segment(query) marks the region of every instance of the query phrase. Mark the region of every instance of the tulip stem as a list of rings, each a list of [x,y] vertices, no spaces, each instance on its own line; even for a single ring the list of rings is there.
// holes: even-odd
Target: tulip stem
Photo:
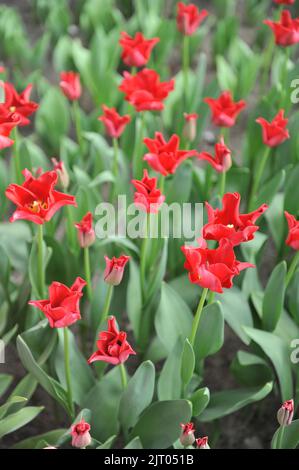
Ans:
[[[142,176],[142,156],[141,154],[143,146],[143,141],[145,126],[145,112],[142,112],[138,114],[140,115],[136,120],[136,127],[135,144],[134,148],[133,167],[133,171],[134,177],[139,180]]]
[[[184,87],[184,91],[186,104],[187,106],[188,98],[188,83],[189,63],[189,37],[188,35],[184,35],[183,42],[183,69]]]
[[[113,186],[112,184],[111,198],[111,202],[113,203],[116,193],[117,182],[118,176],[118,161],[119,149],[118,140],[115,138],[113,138],[113,146],[114,152],[113,163],[112,172],[114,179]]]
[[[43,225],[41,224],[39,225],[38,226],[37,238],[38,254],[38,274],[39,290],[39,294],[42,299],[44,297],[45,279],[44,261],[43,244]]]
[[[219,194],[221,199],[222,199],[225,192],[226,180],[226,171],[222,171],[220,178],[220,185]]]
[[[293,258],[286,276],[285,286],[288,287],[289,284],[296,270],[299,260],[299,252],[298,250],[296,254]]]
[[[74,222],[73,217],[72,210],[71,206],[66,206],[67,216],[67,235],[68,241],[71,251],[75,251],[76,242],[75,235]]]
[[[194,344],[199,324],[202,312],[207,295],[209,290],[208,288],[204,288],[200,299],[196,313],[193,320],[192,328],[191,332],[190,339],[189,339],[192,346],[194,346]]]
[[[121,378],[121,379],[123,390],[125,390],[127,386],[127,374],[125,366],[122,362],[119,367]]]
[[[66,326],[64,329],[64,349],[65,371],[65,376],[67,388],[67,393],[69,408],[70,414],[73,419],[74,416],[74,407],[72,395],[71,375],[70,370],[70,361],[69,342],[69,338],[68,329]]]
[[[89,247],[84,247],[84,263],[85,275],[85,279],[87,283],[87,289],[88,299],[91,300],[92,296],[92,290],[91,277],[90,260]]]
[[[108,289],[106,295],[104,306],[101,318],[101,323],[102,323],[107,319],[110,308],[113,292],[113,285],[109,284],[108,287]]]
[[[83,142],[82,133],[81,119],[79,106],[77,100],[74,100],[73,103],[73,117],[76,130],[77,139],[81,154],[82,154],[81,156],[83,156]]]
[[[16,184],[21,184],[22,180],[22,176],[20,160],[19,143],[19,136],[17,127],[16,126],[13,130],[14,144],[15,151],[14,152],[14,161]]]
[[[210,292],[208,302],[210,304],[214,302],[215,292],[211,291]]]
[[[147,247],[149,235],[149,228],[150,220],[149,215],[148,213],[145,220],[146,224],[144,236],[142,240],[141,250],[140,255],[140,279],[142,295],[144,295],[145,291],[145,279],[147,255]]]
[[[258,167],[256,173],[254,176],[254,178],[251,193],[249,201],[249,212],[253,211],[260,184],[266,164],[270,153],[271,148],[268,146],[265,147],[264,153],[258,164]]]

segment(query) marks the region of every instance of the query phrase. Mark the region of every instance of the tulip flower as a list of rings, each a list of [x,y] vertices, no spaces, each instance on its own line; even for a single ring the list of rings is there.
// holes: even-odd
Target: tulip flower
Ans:
[[[39,106],[38,104],[30,100],[30,96],[32,89],[33,85],[29,84],[22,93],[19,94],[11,83],[5,82],[0,82],[0,86],[2,86],[4,90],[5,96],[5,102],[0,104],[0,116],[5,110],[14,115],[14,120],[18,121],[17,125],[21,127],[30,124],[29,116],[35,112],[36,112]]]
[[[199,11],[196,5],[192,4],[187,5],[181,2],[178,3],[177,20],[176,18],[177,23],[177,27],[180,32],[185,35],[190,36],[194,34],[200,25],[203,21],[208,15],[208,11],[206,10]]]
[[[196,447],[199,449],[210,449],[210,448],[208,444],[208,438],[206,435],[205,437],[199,438],[196,439]]]
[[[284,111],[282,108],[271,122],[270,122],[265,119],[261,117],[255,120],[262,126],[263,140],[264,144],[270,147],[275,147],[281,144],[290,137],[288,129],[286,127],[288,123],[288,119],[284,118]]]
[[[245,107],[246,103],[243,99],[238,102],[234,102],[230,91],[225,91],[216,99],[208,97],[203,100],[210,106],[212,117],[212,121],[215,126],[228,128],[234,126],[238,115]]]
[[[105,256],[106,266],[106,268],[104,274],[104,281],[108,284],[115,286],[119,285],[121,283],[123,276],[125,267],[130,258],[129,256],[123,255],[118,258],[114,257],[110,260],[108,256]]]
[[[290,425],[292,423],[294,412],[294,402],[292,398],[291,400],[285,401],[280,408],[277,413],[277,419],[280,426],[277,437],[276,448],[278,449],[282,449],[283,447],[283,439],[285,428],[285,427]]]
[[[122,59],[125,64],[130,67],[142,67],[146,65],[150,58],[152,50],[155,46],[155,45],[161,40],[157,37],[150,39],[145,39],[141,32],[137,32],[134,38],[125,32],[121,32],[121,37],[119,43],[122,48]]]
[[[56,172],[58,176],[58,180],[60,185],[63,189],[67,189],[69,185],[69,175],[67,171],[63,161],[59,161],[55,158],[52,158],[53,168]]]
[[[71,101],[78,100],[80,97],[82,93],[81,85],[80,80],[80,76],[78,73],[71,71],[63,71],[65,72],[61,72],[60,77],[60,83],[59,83],[61,90],[66,97]]]
[[[125,129],[126,125],[130,122],[131,118],[129,115],[122,116],[117,112],[115,108],[109,108],[104,105],[102,107],[104,114],[97,119],[102,121],[105,127],[107,135],[113,138],[117,139],[121,136]]]
[[[144,69],[134,75],[133,75],[128,72],[124,72],[124,77],[119,88],[119,90],[125,93],[125,100],[131,103],[135,108],[137,112],[148,110],[163,110],[164,106],[163,102],[174,88],[174,80],[170,80],[169,82],[160,82],[160,78],[156,70]]]
[[[197,124],[198,114],[196,113],[184,113],[185,125],[184,124],[183,134],[186,139],[190,142],[194,141],[196,137],[197,128]]]
[[[196,150],[179,150],[180,138],[176,134],[172,135],[168,143],[160,132],[155,132],[155,139],[145,138],[144,142],[150,152],[144,156],[144,160],[148,163],[150,167],[164,176],[175,173],[176,170],[181,163],[188,158],[197,155]]]
[[[195,441],[195,435],[194,437],[195,430],[194,425],[191,421],[190,423],[182,424],[181,425],[182,430],[180,438],[180,443],[185,447],[187,447],[192,446],[192,445]]]
[[[288,224],[288,228],[289,232],[285,243],[292,248],[297,251],[297,252],[292,261],[287,274],[286,281],[286,287],[289,284],[296,270],[299,260],[299,223],[293,215],[285,211],[285,216]]]
[[[216,171],[221,173],[226,172],[230,169],[232,165],[231,152],[229,148],[225,144],[223,138],[221,138],[219,143],[215,143],[215,154],[214,156],[207,152],[202,152],[198,154],[198,160],[206,160]]]
[[[293,45],[299,43],[299,18],[293,19],[290,12],[287,10],[283,10],[279,21],[264,20],[264,23],[269,26],[272,30],[275,38],[275,43],[280,46],[285,47]]]
[[[293,5],[295,2],[295,0],[273,0],[274,2],[275,3],[281,5]]]
[[[80,246],[84,251],[84,262],[85,276],[87,284],[87,291],[89,300],[91,300],[92,296],[91,272],[90,263],[89,247],[94,243],[96,237],[95,232],[92,226],[92,216],[91,212],[87,212],[80,222],[75,223],[75,227],[77,228],[78,239]]]
[[[258,209],[248,214],[240,214],[240,208],[241,198],[240,194],[236,192],[237,193],[227,193],[223,196],[222,203],[222,209],[213,209],[207,201],[206,206],[208,217],[208,223],[203,228],[203,237],[207,240],[215,240],[219,241],[223,238],[227,239],[235,246],[253,239],[255,233],[259,228],[259,226],[255,224],[256,220],[266,211],[268,207],[266,204],[262,204]]]
[[[79,422],[75,424],[71,427],[72,445],[72,446],[77,448],[84,449],[88,446],[90,445],[92,440],[89,432],[91,428],[89,424],[82,418]]]
[[[10,138],[10,135],[13,129],[17,126],[18,126],[22,119],[15,114],[9,112],[8,113],[6,109],[1,108],[1,104],[0,106],[0,150],[11,146],[14,144],[14,140]]]
[[[150,178],[146,169],[145,171],[144,169],[142,181],[136,180],[131,181],[135,187],[136,191],[134,195],[134,201],[135,205],[145,212],[150,213],[157,213],[160,207],[164,201],[165,197],[157,187],[157,178]]]

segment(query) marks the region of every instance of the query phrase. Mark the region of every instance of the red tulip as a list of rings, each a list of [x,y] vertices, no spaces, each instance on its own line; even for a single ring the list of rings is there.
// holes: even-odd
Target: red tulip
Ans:
[[[286,127],[288,123],[288,119],[284,118],[284,111],[285,110],[281,109],[271,123],[265,119],[261,117],[255,121],[262,126],[263,140],[264,144],[270,147],[275,147],[279,145],[283,142],[290,137],[288,130]]]
[[[235,125],[236,118],[241,111],[245,108],[246,104],[244,100],[240,100],[239,102],[234,102],[230,91],[225,91],[216,99],[208,97],[203,100],[210,106],[212,114],[212,121],[215,126],[222,127],[231,127]]]
[[[194,34],[202,22],[208,15],[208,10],[203,10],[200,12],[196,5],[192,4],[186,5],[181,2],[178,3],[177,20],[177,27],[180,32],[185,35],[189,36]]]
[[[286,47],[293,45],[299,42],[299,18],[292,19],[291,13],[287,10],[283,10],[279,21],[264,20],[264,23],[268,25],[272,30],[274,34],[275,38],[275,44]]]
[[[233,284],[233,280],[234,276],[239,275],[241,271],[254,265],[237,261],[234,252],[232,243],[226,239],[221,239],[217,249],[209,249],[205,240],[200,237],[198,247],[188,246],[181,247],[186,259],[184,266],[189,272],[189,279],[191,283],[197,284],[204,288],[207,288],[215,292],[222,293],[224,288],[231,288]]]
[[[295,0],[274,0],[274,3],[282,5],[291,5],[295,3]]]
[[[79,303],[80,299],[83,296],[82,291],[86,283],[82,278],[77,277],[74,283],[70,288],[59,282],[54,281],[49,287],[49,299],[36,301],[33,300],[28,302],[31,305],[40,309],[48,319],[51,328],[60,328],[69,326],[81,319]]]
[[[87,212],[87,214],[83,217],[81,221],[75,224],[76,229],[77,227],[78,233],[78,237],[79,243],[81,248],[86,248],[90,246],[94,243],[96,236],[95,237],[95,232],[92,226],[92,216],[91,212]]]
[[[268,206],[265,204],[261,205],[258,209],[248,214],[241,214],[239,213],[241,198],[240,193],[227,193],[223,196],[222,209],[213,209],[207,201],[206,206],[208,217],[208,222],[203,229],[203,237],[208,240],[215,240],[219,241],[223,238],[229,239],[233,246],[235,246],[253,239],[254,237],[254,233],[260,228],[255,223],[258,218],[267,210]]]
[[[187,114],[189,113],[184,113],[184,115],[185,123],[183,132],[184,136],[189,142],[193,142],[195,140],[196,136],[197,128],[197,123],[198,115],[197,113],[193,113]]]
[[[59,182],[63,189],[67,189],[69,185],[69,176],[63,161],[57,161],[57,159],[56,158],[52,158],[51,160],[53,164],[53,168],[56,173],[57,173]]]
[[[156,71],[148,69],[144,69],[133,75],[127,72],[124,72],[124,77],[119,89],[121,91],[125,93],[125,100],[130,102],[135,107],[138,112],[146,110],[160,110],[164,109],[163,101],[166,99],[170,91],[174,90],[174,80],[170,80],[169,82],[160,82],[160,77]]]
[[[148,148],[149,152],[144,156],[144,160],[148,163],[151,168],[165,176],[175,173],[178,166],[186,159],[197,154],[196,150],[187,151],[189,150],[179,150],[180,138],[174,133],[168,142],[164,138],[161,132],[156,132],[154,139],[147,138],[143,139],[145,144]]]
[[[74,447],[78,448],[83,449],[89,445],[90,445],[91,441],[92,440],[89,432],[91,428],[89,424],[82,418],[79,422],[75,424],[71,427],[72,445]]]
[[[291,247],[295,250],[299,250],[299,221],[297,221],[295,217],[286,211],[285,212],[285,216],[287,220],[289,232],[286,241],[286,245],[290,246]]]
[[[104,272],[104,281],[108,284],[115,286],[119,285],[121,282],[123,277],[125,265],[126,265],[130,258],[129,256],[123,255],[118,258],[114,257],[110,260],[108,256],[105,256],[106,266],[106,268]]]
[[[206,435],[205,437],[199,438],[196,439],[196,447],[199,449],[210,449],[210,448],[208,444],[208,438]]]
[[[157,178],[149,178],[147,170],[144,170],[143,177],[141,181],[137,180],[132,180],[132,184],[135,186],[136,190],[134,197],[134,201],[135,205],[145,212],[150,213],[156,213],[161,205],[164,201],[165,197],[157,187]]]
[[[41,224],[50,220],[53,216],[62,206],[69,205],[77,206],[75,199],[76,197],[59,192],[54,189],[58,178],[56,171],[51,171],[44,173],[36,178],[32,176],[31,172],[26,169],[22,172],[26,179],[22,185],[10,184],[6,190],[6,197],[12,201],[18,207],[10,219],[11,222],[21,219],[29,220],[37,224]]]
[[[18,121],[17,124],[19,126],[24,126],[30,124],[29,116],[34,113],[38,109],[39,105],[36,103],[30,100],[30,96],[32,88],[32,84],[29,84],[22,93],[18,94],[14,87],[11,83],[5,82],[0,82],[0,84],[4,89],[5,95],[5,99],[4,103],[0,104],[0,113],[1,115],[6,112],[12,113],[12,120]]]
[[[219,143],[215,143],[215,156],[214,156],[207,152],[201,152],[198,156],[199,159],[208,161],[217,172],[225,172],[229,170],[232,165],[231,152],[229,148],[225,144],[223,138],[221,138]]]
[[[131,118],[129,115],[122,116],[117,112],[115,108],[109,108],[103,104],[102,108],[105,114],[101,116],[97,119],[102,121],[105,126],[107,134],[112,138],[119,138],[125,130],[126,125],[130,122]]]
[[[127,334],[124,332],[119,330],[117,326],[116,321],[114,316],[110,316],[108,319],[108,330],[99,333],[99,338],[97,342],[97,346],[98,350],[94,353],[91,356],[88,360],[89,365],[90,364],[96,361],[103,361],[111,364],[116,365],[123,363],[127,360],[130,355],[134,355],[136,354],[130,345],[127,340]]]
[[[78,73],[71,71],[67,71],[65,72],[61,72],[60,77],[60,86],[61,90],[66,97],[70,100],[72,101],[77,100],[80,98],[82,92],[80,80],[80,76]]]
[[[284,402],[281,407],[278,411],[277,414],[277,419],[281,427],[282,426],[286,426],[290,425],[293,419],[294,411],[294,403],[293,399]]]
[[[141,32],[137,32],[134,38],[130,36],[125,32],[121,32],[121,37],[119,42],[122,47],[122,59],[125,64],[130,67],[141,67],[147,64],[150,58],[151,53],[154,46],[161,40],[157,37],[148,40],[146,40]]]
[[[11,146],[14,144],[14,140],[13,140],[9,137],[11,132],[16,126],[20,124],[21,120],[17,115],[9,112],[5,109],[1,108],[1,104],[0,106],[0,150]]]
[[[195,430],[194,425],[191,421],[190,423],[182,424],[181,423],[182,432],[180,438],[180,443],[185,447],[191,446],[195,441],[195,435],[194,437]]]

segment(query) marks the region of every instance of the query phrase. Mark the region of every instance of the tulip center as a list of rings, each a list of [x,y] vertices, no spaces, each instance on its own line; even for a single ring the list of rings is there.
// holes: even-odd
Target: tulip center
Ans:
[[[16,111],[16,107],[14,106],[12,106],[9,108],[10,112],[14,113]]]
[[[43,210],[47,210],[48,208],[48,204],[45,202],[40,201],[36,200],[34,200],[34,201],[28,204],[27,206],[30,211],[34,213],[38,213],[41,209]]]
[[[234,228],[234,225],[232,224],[227,224],[227,227],[230,228]]]

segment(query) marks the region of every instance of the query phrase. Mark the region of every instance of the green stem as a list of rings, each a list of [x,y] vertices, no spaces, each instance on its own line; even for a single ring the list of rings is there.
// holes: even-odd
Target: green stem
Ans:
[[[136,132],[136,136],[134,152],[133,171],[134,176],[137,180],[138,179],[142,178],[142,154],[141,156],[143,145],[143,141],[145,125],[145,113],[141,111],[139,118],[140,119],[136,119],[136,130],[138,131],[137,125],[138,127],[139,125],[139,132],[140,133]]]
[[[287,82],[288,76],[288,64],[290,57],[291,49],[289,46],[284,48],[285,54],[285,58],[282,72],[281,81],[281,97],[279,107],[284,107],[286,98],[287,95],[288,97],[288,86]]]
[[[185,103],[187,106],[188,98],[188,85],[189,63],[189,36],[185,35],[184,34],[183,43],[183,69],[184,87]]]
[[[17,127],[16,126],[13,130],[14,146],[14,158],[13,156],[14,161],[15,175],[17,185],[22,183],[22,173],[20,161],[19,142],[19,136]]]
[[[215,295],[215,292],[211,291],[210,292],[208,301],[208,305],[209,304],[213,303]]]
[[[85,275],[85,279],[87,283],[87,289],[88,299],[91,300],[92,296],[92,290],[91,277],[90,260],[89,247],[84,247],[84,263]]]
[[[44,264],[43,243],[43,225],[41,224],[39,225],[38,226],[37,238],[38,250],[38,271],[39,293],[42,299],[43,298],[45,293],[44,291],[45,289],[45,275]]]
[[[280,426],[278,435],[277,440],[277,449],[282,449],[283,440],[284,430],[285,427],[284,426]]]
[[[83,139],[82,134],[81,119],[79,105],[77,100],[74,100],[73,103],[73,110],[74,122],[76,130],[77,140],[79,145],[80,151],[82,155],[80,156],[83,156]]]
[[[146,221],[146,225],[145,230],[144,237],[142,241],[140,256],[140,279],[141,287],[143,295],[144,295],[145,291],[146,279],[146,269],[147,253],[147,249],[149,234],[149,227],[150,221],[149,214],[147,214]]]
[[[249,201],[249,212],[251,212],[254,208],[255,201],[258,194],[258,191],[263,174],[270,152],[271,148],[268,146],[265,147],[264,153],[258,164],[258,168],[254,177],[251,193]]]
[[[295,256],[294,256],[287,273],[285,284],[285,285],[287,288],[296,270],[299,260],[299,252],[298,250]]]
[[[68,241],[71,251],[75,251],[76,243],[76,235],[74,225],[73,215],[71,206],[66,206],[67,216],[67,235]]]
[[[113,292],[113,285],[109,284],[108,289],[106,295],[104,306],[101,318],[101,323],[102,323],[107,319],[110,308]]]
[[[206,166],[205,185],[205,195],[207,202],[210,198],[210,197],[212,181],[213,170],[210,164],[207,164]]]
[[[225,192],[226,180],[226,171],[223,171],[221,174],[220,180],[219,193],[221,199],[222,199]]]
[[[165,178],[165,176],[161,175],[159,179],[159,188],[162,194],[164,194]]]
[[[118,159],[119,149],[118,140],[115,138],[113,138],[113,145],[114,153],[113,162],[112,171],[114,178],[114,180],[111,193],[111,201],[113,204],[113,202],[115,198],[117,185],[118,175]]]
[[[193,320],[192,328],[190,338],[190,342],[193,347],[196,336],[201,316],[204,305],[208,292],[208,288],[204,288],[200,299],[196,313]]]
[[[125,390],[127,386],[127,374],[125,366],[122,362],[119,366],[120,373],[121,377],[121,379],[123,390]]]
[[[74,417],[74,407],[72,395],[71,373],[70,370],[70,361],[69,342],[69,338],[68,329],[66,326],[64,329],[64,349],[65,371],[65,376],[67,388],[67,394],[70,413],[72,418]]]

